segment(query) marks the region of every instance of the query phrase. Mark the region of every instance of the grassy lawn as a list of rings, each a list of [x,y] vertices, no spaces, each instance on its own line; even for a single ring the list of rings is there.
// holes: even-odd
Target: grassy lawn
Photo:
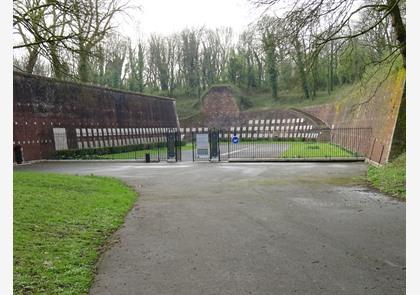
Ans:
[[[167,153],[167,151],[166,147],[162,147],[159,149],[157,148],[140,150],[127,152],[119,153],[108,154],[102,155],[97,158],[102,159],[143,159],[145,158],[145,154],[147,153],[151,154],[152,159],[158,156],[156,155],[160,155],[160,157],[165,157]]]
[[[167,150],[166,145],[165,147],[161,147],[160,149],[157,148],[134,151],[127,152],[102,155],[97,158],[102,159],[141,159],[145,158],[145,154],[147,153],[151,154],[152,159],[158,156],[156,155],[160,155],[160,158],[166,158],[167,154]],[[182,145],[182,150],[192,150],[192,145],[193,144],[189,143],[183,146]]]
[[[233,151],[245,148],[254,149],[257,154],[259,153],[259,149],[263,152],[265,148],[274,152],[284,150],[279,157],[282,158],[309,158],[342,157],[355,157],[355,154],[339,146],[327,142],[301,141],[283,141],[267,140],[263,139],[259,140],[251,140],[243,139],[236,145],[231,144],[231,150]],[[260,149],[258,145],[262,145]],[[225,146],[228,143],[224,142]]]
[[[367,177],[369,181],[375,187],[384,192],[400,198],[405,200],[406,194],[406,154],[404,153],[397,158],[393,161],[381,167],[377,167],[371,166],[368,169]]]
[[[285,152],[282,153],[280,157],[285,158],[305,158],[328,157],[353,157],[354,154],[338,146],[329,143],[313,142],[287,142],[288,148]]]
[[[123,223],[125,215],[132,206],[136,196],[135,192],[116,179],[110,178],[90,176],[79,176],[26,172],[14,172],[14,243],[13,247],[14,263],[14,294],[87,294],[94,277],[95,265],[101,249],[111,234]]]

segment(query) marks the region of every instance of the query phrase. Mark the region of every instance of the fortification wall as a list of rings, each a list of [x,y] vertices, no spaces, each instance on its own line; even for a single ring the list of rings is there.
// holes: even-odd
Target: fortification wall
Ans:
[[[348,127],[355,128],[372,128],[372,133],[371,140],[362,143],[368,146],[369,153],[368,158],[378,163],[386,163],[389,157],[399,110],[403,95],[405,79],[405,71],[401,70],[389,77],[386,81],[378,82],[376,81],[371,83],[361,90],[352,92],[346,99],[336,103],[302,108],[301,111],[317,117],[333,128],[344,128]]]
[[[137,138],[151,133],[179,127],[178,119],[176,111],[175,100],[164,97],[151,96],[142,94],[71,82],[59,81],[54,79],[14,72],[13,85],[13,125],[14,146],[23,146],[24,160],[48,159],[57,148],[78,148],[106,146],[108,144],[115,144],[119,145],[135,143]]]
[[[268,122],[275,122],[279,121],[278,126],[279,128],[281,126],[281,122],[294,119],[294,122],[303,117],[309,124],[323,127],[323,122],[303,114],[290,109],[282,109],[262,111],[249,111],[241,112],[236,102],[234,94],[231,88],[227,86],[216,86],[211,88],[203,98],[203,104],[201,113],[191,117],[181,120],[181,127],[188,128],[203,127],[229,130],[233,127],[237,129],[241,126],[256,127],[255,124],[259,125],[261,121]],[[278,127],[277,126],[269,126],[271,127]]]
[[[202,122],[200,122],[206,126],[216,128],[222,128],[231,125],[236,122],[239,117],[240,110],[236,103],[234,94],[231,88],[227,86],[213,86],[204,96],[202,102],[202,106],[201,110],[204,115],[200,118]]]
[[[358,86],[348,96],[336,103],[307,107],[299,109],[284,109],[260,111],[252,111],[240,112],[235,101],[233,91],[228,87],[222,87],[212,88],[203,99],[203,111],[199,114],[181,121],[181,126],[191,131],[198,127],[208,128],[218,128],[230,130],[242,130],[251,131],[282,130],[282,128],[301,128],[296,122],[304,122],[304,126],[328,127],[337,130],[332,132],[331,141],[355,151],[378,163],[386,163],[389,159],[393,144],[395,128],[403,95],[405,80],[405,71],[401,70],[392,74],[384,82],[379,75],[362,87]],[[346,132],[346,137],[342,136],[340,132]],[[351,147],[347,141],[352,142]]]

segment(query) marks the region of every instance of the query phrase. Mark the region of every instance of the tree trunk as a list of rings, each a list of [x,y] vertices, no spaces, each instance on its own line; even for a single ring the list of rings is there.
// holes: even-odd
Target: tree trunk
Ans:
[[[51,58],[51,64],[53,72],[53,75],[55,78],[62,79],[63,75],[63,70],[58,56],[57,49],[55,44],[51,43],[50,45],[49,43],[49,47]]]
[[[310,98],[310,92],[308,82],[307,75],[301,49],[301,45],[299,41],[300,40],[295,39],[294,41],[294,45],[296,52],[296,62],[299,72],[301,80],[302,89],[304,93],[305,98],[308,99]]]
[[[391,19],[394,30],[396,37],[397,40],[400,46],[400,52],[403,58],[403,63],[404,69],[406,66],[406,29],[401,16],[400,10],[398,4],[399,0],[388,0],[387,3],[390,10]]]
[[[333,82],[333,42],[331,41],[330,51],[329,62],[328,80],[328,94],[330,94],[333,90],[334,87]]]
[[[29,54],[28,55],[28,60],[25,67],[25,71],[28,73],[32,74],[34,70],[36,63],[38,59],[38,46],[37,46],[34,48],[28,49]]]
[[[82,49],[79,54],[79,59],[78,70],[79,78],[81,82],[88,82],[89,78],[88,61],[88,55],[87,51]]]

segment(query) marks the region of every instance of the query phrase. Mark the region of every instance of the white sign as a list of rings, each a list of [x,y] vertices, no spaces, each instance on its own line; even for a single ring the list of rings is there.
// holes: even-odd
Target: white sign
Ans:
[[[200,133],[196,134],[196,141],[197,145],[196,146],[196,150],[197,158],[200,159],[208,159],[209,157],[209,146],[208,133]]]
[[[66,133],[66,129],[64,128],[53,128],[53,132],[54,138],[55,148],[57,151],[60,150],[66,150],[68,149]]]

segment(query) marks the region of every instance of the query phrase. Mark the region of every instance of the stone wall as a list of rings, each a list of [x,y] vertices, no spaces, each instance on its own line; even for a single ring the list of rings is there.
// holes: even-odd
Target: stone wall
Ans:
[[[363,149],[368,148],[368,158],[377,163],[385,163],[388,161],[394,136],[394,132],[403,95],[405,80],[405,71],[401,70],[389,77],[386,81],[372,82],[360,91],[354,91],[345,99],[334,104],[329,104],[302,108],[301,111],[319,118],[329,126],[333,128],[372,128],[372,133],[370,140],[363,143]]]
[[[175,100],[169,98],[153,96],[78,83],[59,81],[54,79],[14,72],[13,89],[14,146],[23,146],[24,160],[48,159],[60,143],[68,148],[96,147],[111,144],[115,141],[118,145],[134,143],[136,138],[157,132],[179,127],[175,104]],[[57,139],[61,136],[64,141],[57,144]]]

